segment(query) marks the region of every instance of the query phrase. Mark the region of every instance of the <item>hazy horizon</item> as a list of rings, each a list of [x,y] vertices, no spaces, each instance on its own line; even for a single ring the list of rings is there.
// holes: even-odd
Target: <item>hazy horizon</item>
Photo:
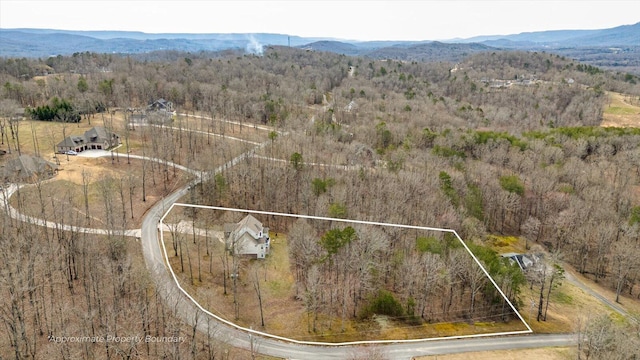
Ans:
[[[254,1],[149,1],[145,0],[119,1],[90,0],[86,1],[4,0],[0,3],[0,29],[43,29],[77,31],[125,31],[152,34],[234,34],[267,33],[316,38],[330,38],[355,41],[390,40],[407,41],[463,39],[480,36],[517,34],[527,32],[565,30],[594,30],[634,24],[640,21],[640,2],[627,0],[609,1],[430,1]]]

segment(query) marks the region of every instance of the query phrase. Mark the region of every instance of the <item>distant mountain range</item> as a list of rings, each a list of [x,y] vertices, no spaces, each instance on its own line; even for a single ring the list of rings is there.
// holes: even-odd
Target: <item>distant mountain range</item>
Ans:
[[[77,52],[116,53],[132,54],[163,50],[172,50],[192,52],[207,51],[216,51],[228,49],[253,49],[261,44],[296,46],[319,40],[314,38],[304,38],[279,34],[150,34],[139,32],[111,31],[79,31],[40,29],[0,29],[0,56],[9,57],[44,57],[60,55],[69,55]]]
[[[528,32],[512,35],[501,35],[481,36],[464,39],[460,39],[454,40],[454,42],[467,43],[481,43],[492,46],[510,47],[547,47],[551,48],[568,47],[586,47],[609,46],[613,47],[626,46],[640,46],[640,22],[632,25],[625,25],[607,29],[597,30],[563,30],[532,32]]]
[[[192,52],[209,51],[216,51],[228,49],[244,49],[250,52],[260,52],[264,45],[292,46],[314,51],[325,51],[351,55],[367,56],[376,59],[428,60],[441,60],[454,61],[473,52],[502,49],[550,50],[554,49],[603,47],[612,48],[640,47],[640,23],[599,30],[566,30],[533,32],[510,35],[500,35],[482,36],[465,39],[455,39],[441,42],[429,41],[373,41],[363,42],[323,38],[307,38],[282,34],[171,34],[149,34],[141,32],[115,31],[79,31],[44,29],[0,29],[0,57],[46,57],[60,55],[68,55],[78,52],[119,53],[128,54],[143,53],[161,50],[172,50]]]

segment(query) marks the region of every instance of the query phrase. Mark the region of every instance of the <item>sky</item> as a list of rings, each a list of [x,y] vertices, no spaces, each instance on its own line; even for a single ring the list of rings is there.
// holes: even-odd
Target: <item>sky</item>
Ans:
[[[180,1],[158,0],[153,1],[141,0],[0,0],[0,28],[41,28],[71,30],[121,30],[151,33],[275,33],[311,37],[325,37],[349,40],[440,40],[487,35],[503,35],[534,31],[576,29],[601,29],[640,22],[640,0],[541,0],[535,1],[505,0],[494,1],[432,0],[401,0],[397,1],[369,0],[297,0],[276,1],[262,0],[192,0]]]

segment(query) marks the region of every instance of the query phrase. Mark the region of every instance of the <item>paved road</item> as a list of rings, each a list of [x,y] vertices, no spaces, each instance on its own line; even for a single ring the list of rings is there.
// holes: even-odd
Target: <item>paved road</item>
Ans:
[[[259,145],[260,143],[240,138],[219,134],[209,133],[205,131],[195,130],[193,129],[181,128],[169,126],[150,124],[136,124],[136,126],[141,127],[141,126],[154,127],[169,129],[176,130],[187,131],[217,137],[223,138],[228,140],[232,140],[244,143],[255,145]],[[205,117],[197,116],[195,117],[201,118],[208,119]]]
[[[238,125],[266,131],[274,131],[274,128],[267,126],[250,123],[244,122],[246,123],[241,123],[236,121],[217,119],[213,119],[210,117],[200,115],[188,114],[184,113],[180,113],[176,115],[182,116],[202,119],[218,121],[226,123]]]
[[[568,270],[565,274],[565,278],[570,282],[592,296],[611,309],[624,317],[637,324],[640,323],[640,320],[636,318],[614,301],[609,299],[593,290],[585,284],[577,279]]]

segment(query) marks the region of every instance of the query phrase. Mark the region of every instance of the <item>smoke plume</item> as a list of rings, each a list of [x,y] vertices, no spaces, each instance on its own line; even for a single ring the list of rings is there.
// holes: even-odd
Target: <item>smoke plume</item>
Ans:
[[[249,39],[249,41],[246,46],[246,52],[252,54],[260,56],[264,55],[263,54],[263,45],[258,42],[253,35],[250,35],[248,41]]]

